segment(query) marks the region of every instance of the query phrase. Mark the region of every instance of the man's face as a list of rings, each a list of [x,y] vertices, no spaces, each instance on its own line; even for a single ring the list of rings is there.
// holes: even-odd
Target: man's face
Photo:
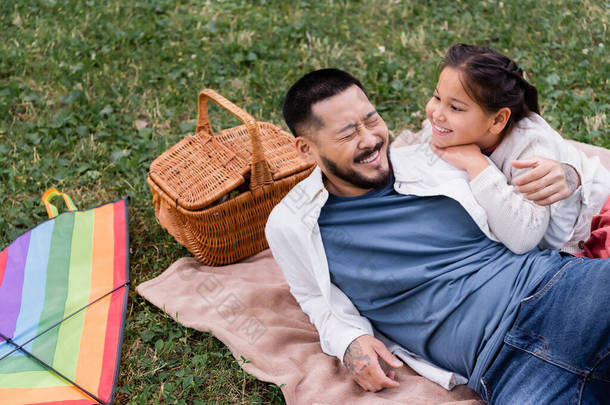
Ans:
[[[388,128],[383,120],[362,90],[355,85],[338,94],[313,105],[312,112],[322,122],[309,128],[307,137],[301,139],[300,144],[306,143],[308,159],[319,166],[327,178],[326,187],[332,194],[347,196],[361,195],[369,191],[387,185],[390,175],[390,165],[388,157]],[[297,141],[297,148],[303,150]]]

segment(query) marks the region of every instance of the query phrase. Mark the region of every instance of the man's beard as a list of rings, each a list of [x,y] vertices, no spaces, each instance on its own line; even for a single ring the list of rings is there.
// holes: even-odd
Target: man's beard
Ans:
[[[374,178],[368,178],[362,175],[352,168],[346,168],[340,167],[333,161],[329,159],[324,155],[320,153],[320,157],[328,171],[337,177],[361,189],[376,189],[381,188],[387,185],[390,179],[390,175],[392,170],[392,165],[389,156],[390,152],[388,147],[386,156],[388,163],[388,170],[380,172],[379,175]],[[383,145],[383,141],[375,146],[371,152],[361,154],[355,161],[360,160],[380,149]]]

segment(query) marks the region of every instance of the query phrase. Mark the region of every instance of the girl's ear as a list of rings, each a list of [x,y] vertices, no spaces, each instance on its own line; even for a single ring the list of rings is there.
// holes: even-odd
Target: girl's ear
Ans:
[[[313,152],[315,148],[311,139],[301,136],[295,137],[295,145],[297,152],[302,159],[311,164],[315,164],[316,160]]]
[[[503,107],[495,113],[493,117],[492,116],[492,121],[491,126],[489,130],[492,134],[497,135],[501,133],[505,128],[507,124],[511,114],[511,110],[507,107]]]

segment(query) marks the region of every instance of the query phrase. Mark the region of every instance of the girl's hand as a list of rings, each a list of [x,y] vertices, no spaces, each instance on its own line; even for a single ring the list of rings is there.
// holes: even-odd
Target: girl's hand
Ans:
[[[430,143],[431,150],[448,163],[462,170],[467,171],[470,179],[474,179],[482,171],[489,166],[489,163],[477,145],[473,144],[462,145],[440,148]]]
[[[581,185],[580,178],[576,170],[570,165],[539,156],[535,156],[524,160],[516,160],[511,163],[514,168],[533,168],[529,172],[515,178],[513,182],[519,192],[523,193],[525,197],[539,205],[544,206],[549,205],[566,198],[572,195],[575,190]]]

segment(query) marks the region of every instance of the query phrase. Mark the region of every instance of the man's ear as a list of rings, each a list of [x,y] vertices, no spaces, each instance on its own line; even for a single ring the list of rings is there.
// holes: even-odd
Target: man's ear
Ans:
[[[511,111],[509,107],[504,107],[499,110],[493,115],[492,120],[491,126],[489,130],[492,134],[497,135],[503,131],[506,126],[511,115]]]
[[[297,152],[302,159],[311,164],[316,164],[316,159],[314,153],[315,149],[315,145],[313,141],[307,137],[299,136],[295,138],[295,145]]]

